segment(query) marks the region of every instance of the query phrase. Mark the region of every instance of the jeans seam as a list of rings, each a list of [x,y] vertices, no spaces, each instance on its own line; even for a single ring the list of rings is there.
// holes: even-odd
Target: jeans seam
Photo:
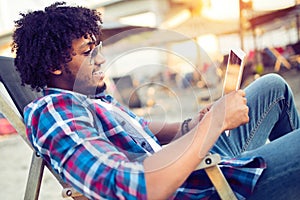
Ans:
[[[292,119],[291,112],[291,111],[289,108],[288,110],[287,108],[286,112],[289,118],[289,120],[291,127],[292,130],[296,130],[295,124],[294,123]],[[287,107],[290,108],[290,106],[291,106],[288,101],[286,103]]]
[[[256,125],[253,129],[249,135],[249,136],[246,141],[246,142],[241,151],[241,152],[245,152],[247,149],[251,141],[252,141],[255,134],[262,122],[273,107],[280,101],[284,99],[283,95],[282,97],[279,97],[269,105],[268,109],[263,113],[261,118],[258,121]],[[290,116],[288,112],[289,117],[290,119]]]
[[[289,118],[290,123],[292,130],[295,130],[296,129],[295,124],[294,124],[292,119],[291,112],[290,111],[286,111]],[[290,106],[287,102],[287,106],[290,107]]]

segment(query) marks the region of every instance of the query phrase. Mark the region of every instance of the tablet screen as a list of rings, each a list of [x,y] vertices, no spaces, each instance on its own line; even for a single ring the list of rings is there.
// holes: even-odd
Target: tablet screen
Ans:
[[[243,70],[243,62],[245,55],[245,54],[243,51],[239,50],[231,50],[229,55],[228,62],[224,79],[223,90],[222,95],[224,95],[232,91],[237,90],[240,88],[241,81]]]

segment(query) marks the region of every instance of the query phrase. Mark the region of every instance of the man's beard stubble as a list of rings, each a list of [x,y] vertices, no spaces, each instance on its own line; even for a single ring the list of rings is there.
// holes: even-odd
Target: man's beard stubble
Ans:
[[[97,86],[96,88],[95,95],[99,94],[103,92],[107,89],[106,83],[105,83],[101,86]]]

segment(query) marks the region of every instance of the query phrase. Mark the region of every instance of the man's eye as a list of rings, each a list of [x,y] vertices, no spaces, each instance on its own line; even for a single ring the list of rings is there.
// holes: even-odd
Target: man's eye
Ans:
[[[90,55],[92,50],[87,50],[89,51],[85,51],[83,54],[86,56],[89,56]]]

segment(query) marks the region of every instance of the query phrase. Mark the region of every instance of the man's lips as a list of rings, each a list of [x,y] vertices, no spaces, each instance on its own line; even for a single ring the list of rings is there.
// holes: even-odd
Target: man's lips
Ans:
[[[92,73],[93,77],[95,77],[102,80],[103,78],[104,80],[104,72],[102,71],[96,71]]]

